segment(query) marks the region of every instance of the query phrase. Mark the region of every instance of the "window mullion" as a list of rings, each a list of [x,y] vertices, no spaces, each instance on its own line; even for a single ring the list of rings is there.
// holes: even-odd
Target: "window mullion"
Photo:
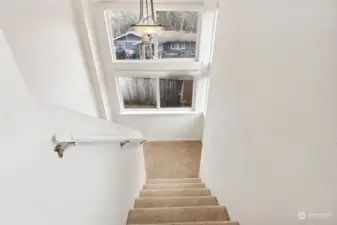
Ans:
[[[199,12],[198,14],[197,29],[197,34],[195,54],[197,61],[200,61],[200,50],[201,38],[202,24],[203,12]]]
[[[156,35],[154,35],[154,55],[155,59],[159,59],[159,56],[158,51],[159,53],[158,49],[159,45],[158,44],[158,36]]]
[[[157,34],[155,34],[154,37],[154,57],[155,59],[159,59],[159,41],[158,41],[159,39]],[[157,21],[157,10],[153,16],[152,14],[153,18]]]
[[[193,85],[192,100],[192,108],[194,111],[197,110],[197,94],[199,93],[196,91],[201,89],[199,88],[198,90],[198,85],[200,81],[200,79],[197,79],[193,78]]]
[[[160,104],[161,106],[160,101],[160,79],[158,76],[156,79],[156,95],[157,105],[157,109],[160,109]]]

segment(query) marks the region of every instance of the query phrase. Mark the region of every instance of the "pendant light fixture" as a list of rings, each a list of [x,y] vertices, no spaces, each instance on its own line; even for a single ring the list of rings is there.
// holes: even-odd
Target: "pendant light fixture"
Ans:
[[[140,0],[140,10],[139,21],[135,24],[131,26],[135,31],[145,35],[145,34],[150,35],[152,35],[158,33],[163,30],[164,26],[163,26],[159,24],[158,23],[155,18],[155,13],[153,0]]]

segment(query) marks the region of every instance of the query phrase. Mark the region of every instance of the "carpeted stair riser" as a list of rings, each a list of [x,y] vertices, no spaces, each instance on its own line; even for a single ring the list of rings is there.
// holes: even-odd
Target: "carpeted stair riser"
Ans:
[[[183,179],[148,179],[146,183],[149,184],[162,184],[179,183],[201,183],[201,179],[199,178],[185,178]]]
[[[175,183],[171,184],[145,184],[143,188],[144,190],[151,189],[174,189],[191,188],[206,188],[205,184],[203,183]]]
[[[158,225],[241,225],[237,222],[233,221],[212,221],[210,222],[192,222],[176,223],[168,223],[162,224],[164,223],[155,224]],[[154,225],[152,224],[141,224],[144,225]],[[139,225],[137,224],[132,224],[135,225]]]
[[[226,208],[222,206],[202,206],[198,207],[178,207],[156,208],[151,208],[143,209],[145,208],[134,209],[129,212],[128,224],[146,224],[169,223],[175,223],[192,222],[215,221],[229,221],[229,217]]]
[[[135,208],[145,208],[166,207],[172,207],[193,206],[207,206],[218,205],[218,203],[216,197],[212,196],[200,196],[196,197],[161,197],[157,198],[153,197],[151,198],[142,198],[136,199],[135,204]]]
[[[209,189],[205,188],[198,188],[196,189],[178,189],[158,190],[144,190],[140,192],[140,198],[145,197],[149,198],[150,197],[168,197],[193,196],[211,196],[211,193]]]

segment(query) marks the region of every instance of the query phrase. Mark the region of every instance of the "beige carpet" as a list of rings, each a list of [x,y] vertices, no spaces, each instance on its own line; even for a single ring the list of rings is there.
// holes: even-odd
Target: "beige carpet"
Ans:
[[[181,141],[179,142],[149,142],[145,143],[144,148],[145,162],[146,168],[147,178],[195,178],[199,177],[199,170],[201,154],[201,141]]]
[[[201,142],[150,142],[144,146],[146,170],[148,179],[135,202],[134,209],[130,210],[126,224],[139,225],[144,224],[148,225],[152,224],[171,225],[239,225],[239,222],[231,221],[226,208],[218,204],[216,197],[212,196],[211,192],[199,177],[199,171],[201,151]]]

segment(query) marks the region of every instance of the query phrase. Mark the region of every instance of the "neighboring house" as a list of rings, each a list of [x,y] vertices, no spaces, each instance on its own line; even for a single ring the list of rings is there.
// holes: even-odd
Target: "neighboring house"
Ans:
[[[128,32],[115,38],[114,39],[114,46],[117,48],[130,49],[135,50],[133,51],[137,50],[138,46],[135,46],[135,43],[139,42],[141,38],[141,36],[135,32],[131,32],[133,31],[129,32]]]
[[[171,57],[175,57],[179,56],[184,57],[195,57],[196,41],[197,37],[196,33],[191,33],[172,31],[164,31],[163,33],[158,36],[159,48],[159,54],[161,54],[166,58]]]
[[[175,57],[195,57],[196,41],[196,33],[191,33],[172,31],[165,31],[158,35],[158,50],[159,56],[164,58]],[[141,41],[141,35],[133,31],[129,31],[124,34],[114,38],[114,44],[117,49],[120,48],[127,50],[132,50],[135,55],[139,55],[139,45]]]

